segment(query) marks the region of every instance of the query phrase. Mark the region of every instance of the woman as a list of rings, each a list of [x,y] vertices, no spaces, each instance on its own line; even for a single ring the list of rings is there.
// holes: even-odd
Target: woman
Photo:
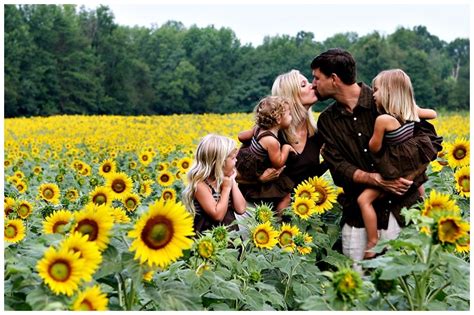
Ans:
[[[281,142],[290,144],[297,153],[289,156],[285,166],[279,169],[269,168],[259,177],[259,182],[267,182],[275,179],[283,172],[291,178],[295,187],[300,183],[309,177],[318,176],[322,175],[328,168],[325,162],[321,163],[319,160],[322,143],[317,133],[316,126],[311,107],[317,100],[317,98],[310,82],[297,70],[291,70],[290,72],[279,75],[275,80],[272,89],[272,95],[287,97],[291,102],[290,108],[292,119],[291,124],[288,130],[283,130],[279,134]],[[238,134],[239,140],[244,143],[248,142],[254,134],[254,130],[248,130]],[[240,183],[240,187],[242,188],[245,196],[246,186],[251,185],[257,185],[260,183]],[[257,200],[253,200],[246,198],[249,202],[260,202]]]

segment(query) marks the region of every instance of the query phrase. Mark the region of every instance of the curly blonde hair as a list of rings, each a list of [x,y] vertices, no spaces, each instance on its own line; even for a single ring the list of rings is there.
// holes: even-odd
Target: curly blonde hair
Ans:
[[[290,103],[286,97],[276,96],[267,96],[258,103],[254,109],[255,118],[255,122],[257,126],[263,129],[267,130],[278,125],[278,119],[282,117],[285,111],[285,105],[289,107]]]

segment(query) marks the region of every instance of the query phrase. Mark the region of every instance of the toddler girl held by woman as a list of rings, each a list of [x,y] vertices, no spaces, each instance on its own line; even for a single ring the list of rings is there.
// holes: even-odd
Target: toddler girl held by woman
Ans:
[[[225,225],[229,226],[229,230],[238,230],[235,214],[244,214],[246,210],[246,202],[235,180],[237,172],[235,168],[237,152],[236,143],[232,139],[222,136],[213,134],[209,134],[202,139],[197,148],[194,162],[187,175],[188,184],[183,193],[183,202],[188,210],[194,214],[194,228],[195,232],[203,232],[219,225]]]
[[[427,135],[414,137],[414,125],[421,119],[434,119],[437,115],[434,110],[419,108],[415,103],[413,90],[410,78],[400,69],[381,71],[373,80],[373,95],[378,111],[382,114],[376,117],[373,135],[369,142],[369,149],[374,155],[377,170],[384,179],[394,179],[402,177],[409,180],[413,180],[417,176],[425,172],[427,165],[436,158],[437,152]],[[366,188],[357,199],[362,215],[367,233],[367,244],[364,259],[374,258],[376,254],[369,250],[378,243],[377,218],[375,210],[372,204],[376,199],[382,195],[382,191],[374,188]],[[421,185],[419,191],[423,194]]]
[[[254,133],[250,145],[242,147],[239,151],[237,164],[237,168],[239,175],[239,181],[248,182],[254,181],[268,168],[272,167],[278,169],[285,165],[290,152],[296,153],[292,146],[288,144],[281,145],[278,136],[278,131],[289,127],[292,120],[289,107],[289,100],[283,97],[277,96],[268,96],[261,100],[254,109],[255,117],[255,126],[253,130]],[[287,176],[282,174],[275,180],[254,185],[248,186],[245,192],[245,198],[254,202],[264,201],[273,203],[277,213],[278,217],[281,217],[283,209],[287,208],[291,202],[290,193],[293,188],[293,181]]]

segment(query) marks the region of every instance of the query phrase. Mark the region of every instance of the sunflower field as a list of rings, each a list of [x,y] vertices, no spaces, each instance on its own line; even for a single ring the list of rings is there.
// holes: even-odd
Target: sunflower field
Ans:
[[[271,208],[266,203],[247,208],[250,215],[240,218],[238,232],[219,227],[200,235],[193,233],[193,219],[181,202],[181,193],[186,184],[186,173],[193,161],[193,153],[200,138],[209,133],[217,133],[236,139],[238,132],[252,127],[251,114],[147,116],[63,116],[4,119],[4,310],[469,310],[470,300],[469,266],[470,238],[470,147],[468,114],[443,113],[433,122],[439,135],[444,137],[443,150],[427,170],[429,181],[424,185],[426,193],[424,201],[402,211],[408,225],[394,241],[381,240],[374,250],[384,253],[373,260],[353,262],[334,249],[340,238],[341,209],[335,198],[344,191],[334,186],[328,171],[321,177],[309,178],[294,189],[291,206],[285,211],[291,222],[278,223]]]

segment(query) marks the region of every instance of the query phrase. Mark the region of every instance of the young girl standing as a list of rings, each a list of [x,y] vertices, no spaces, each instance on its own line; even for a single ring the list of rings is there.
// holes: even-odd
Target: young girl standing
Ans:
[[[436,158],[437,152],[434,148],[428,136],[420,136],[414,137],[414,124],[421,119],[434,119],[437,115],[434,110],[419,108],[415,103],[413,90],[410,78],[400,69],[381,71],[373,80],[373,96],[378,110],[381,114],[376,118],[373,134],[369,142],[369,149],[374,155],[377,171],[386,179],[393,179],[401,177],[411,180],[426,170],[428,163]],[[383,192],[373,188],[366,188],[357,199],[362,215],[367,233],[367,244],[364,259],[374,258],[376,254],[369,250],[378,243],[377,222],[377,217],[372,204]]]
[[[235,224],[235,213],[244,214],[246,209],[246,202],[235,180],[237,172],[235,168],[237,152],[236,144],[233,140],[223,136],[213,134],[209,134],[202,139],[197,148],[194,162],[187,175],[188,180],[188,184],[183,193],[183,201],[187,209],[194,214],[194,228],[195,232],[201,232],[212,228],[219,225],[228,225],[230,230],[238,230],[238,226]]]
[[[268,168],[272,167],[278,169],[284,166],[290,152],[296,153],[292,146],[288,144],[281,145],[278,139],[278,131],[289,127],[291,123],[292,119],[290,112],[288,99],[277,96],[268,96],[260,101],[254,110],[256,124],[253,130],[253,136],[249,146],[243,146],[239,151],[237,165],[237,170],[239,174],[239,181],[246,182],[253,182]],[[255,202],[264,201],[270,202],[274,204],[277,214],[281,219],[282,210],[290,205],[290,193],[293,188],[293,182],[287,175],[281,174],[277,179],[264,183],[260,183],[246,186],[245,193],[245,197],[250,200]]]

